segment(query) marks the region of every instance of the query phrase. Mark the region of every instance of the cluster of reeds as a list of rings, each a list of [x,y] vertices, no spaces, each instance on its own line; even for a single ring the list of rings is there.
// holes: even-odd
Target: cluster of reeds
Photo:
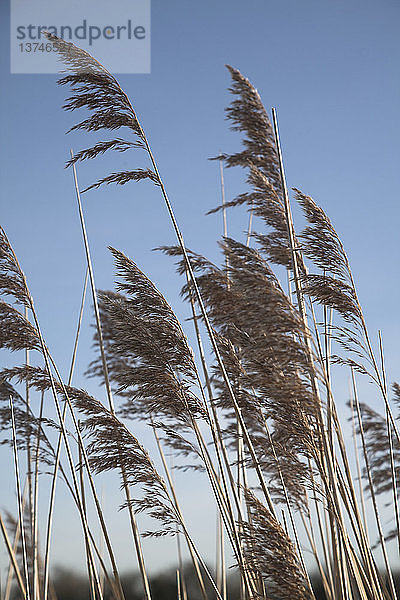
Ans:
[[[73,89],[64,106],[65,110],[87,109],[90,116],[70,129],[107,132],[107,140],[72,155],[68,163],[73,171],[87,265],[83,297],[69,379],[63,381],[42,333],[26,278],[4,230],[0,233],[1,346],[12,351],[26,351],[25,364],[1,370],[0,423],[4,441],[13,448],[18,514],[0,522],[11,563],[4,598],[9,600],[13,581],[22,597],[35,600],[55,598],[49,570],[56,485],[61,476],[70,492],[80,518],[92,599],[103,599],[106,581],[111,598],[124,598],[111,535],[96,490],[95,475],[109,470],[118,472],[146,600],[152,599],[141,537],[172,535],[178,538],[178,599],[187,598],[180,543],[185,541],[203,598],[227,599],[225,551],[228,544],[241,581],[241,600],[253,598],[292,600],[314,599],[309,571],[317,567],[328,600],[387,600],[397,598],[387,547],[388,538],[400,538],[398,499],[400,437],[386,378],[381,335],[375,354],[346,252],[329,218],[313,199],[295,188],[294,198],[303,211],[306,225],[299,232],[295,229],[285,177],[275,110],[272,124],[255,88],[240,72],[229,66],[234,99],[226,112],[234,130],[241,132],[244,144],[238,153],[218,155],[222,177],[224,167],[242,167],[247,175],[248,191],[214,209],[223,212],[222,265],[217,265],[187,248],[144,130],[131,103],[115,78],[87,52],[48,34],[68,70],[58,82]],[[134,170],[110,173],[86,189],[147,179],[159,188],[177,238],[177,246],[161,248],[176,260],[184,299],[189,304],[197,347],[193,351],[178,319],[165,298],[131,258],[111,247],[117,274],[116,290],[97,292],[76,171],[77,164],[112,150],[131,153]],[[176,466],[200,470],[215,502],[218,516],[218,560],[215,568],[205,565],[184,515],[164,449],[175,455]],[[100,379],[107,393],[107,406],[72,384],[83,307],[88,281],[94,307],[96,357],[87,373]],[[336,403],[334,379],[341,369],[351,380],[350,416],[354,436],[350,444],[344,437]],[[227,210],[245,204],[250,214],[246,239],[243,243],[228,236]],[[157,444],[163,476],[135,434],[136,418],[151,424]],[[38,523],[39,483],[44,471],[52,475],[47,522]],[[367,377],[381,401],[382,413],[371,410],[358,396],[357,379]],[[138,515],[147,512],[157,525],[150,531],[141,531]],[[389,499],[392,522],[385,530],[381,511]],[[101,552],[93,532],[100,526],[106,549]],[[88,519],[87,502],[95,503],[97,522]],[[52,402],[58,419],[48,419],[47,403]],[[26,457],[26,478],[19,467],[22,452]],[[400,387],[394,385],[394,401],[400,402]],[[312,552],[313,560],[305,561],[305,551]],[[348,398],[339,398],[341,412]],[[118,129],[124,137],[109,136]]]

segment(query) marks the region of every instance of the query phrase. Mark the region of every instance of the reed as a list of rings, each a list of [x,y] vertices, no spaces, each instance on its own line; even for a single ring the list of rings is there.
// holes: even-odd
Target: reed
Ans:
[[[0,431],[13,450],[18,507],[13,543],[10,529],[1,517],[1,530],[10,559],[7,598],[13,576],[21,598],[56,598],[50,579],[51,539],[57,480],[63,477],[80,517],[92,600],[106,598],[105,579],[108,597],[124,600],[111,525],[106,521],[96,489],[96,477],[110,470],[121,477],[122,508],[126,509],[145,598],[153,596],[142,545],[143,537],[177,536],[177,599],[191,598],[184,576],[181,539],[186,541],[202,599],[228,600],[225,565],[228,544],[240,580],[240,600],[310,600],[316,598],[311,575],[316,566],[328,600],[397,600],[388,540],[395,537],[400,548],[398,493],[400,440],[397,417],[391,403],[380,332],[379,349],[375,354],[346,251],[329,217],[312,198],[295,188],[292,200],[286,182],[276,109],[272,109],[272,123],[256,89],[239,71],[229,66],[233,99],[226,112],[234,131],[242,133],[242,149],[232,154],[218,153],[222,203],[223,225],[221,264],[215,264],[188,248],[147,136],[135,110],[114,76],[86,52],[54,36],[46,34],[67,67],[58,83],[73,89],[63,108],[72,111],[84,108],[91,114],[69,131],[103,132],[106,139],[70,156],[86,261],[84,286],[68,381],[64,381],[46,344],[25,275],[5,231],[0,230],[0,344],[6,351],[25,351],[25,363],[0,371]],[[158,188],[178,244],[159,249],[176,260],[183,299],[189,306],[196,352],[189,345],[187,331],[164,296],[133,260],[119,250],[109,247],[115,262],[116,290],[97,291],[80,194],[110,184],[125,185],[146,180]],[[168,465],[166,450],[173,455],[175,468],[198,470],[216,506],[218,528],[210,527],[209,538],[216,543],[216,568],[206,564],[182,507],[181,494]],[[88,281],[93,303],[95,356],[86,373],[106,386],[107,405],[72,384]],[[133,169],[106,174],[80,192],[77,165],[113,151],[130,153]],[[228,237],[228,211],[237,206],[247,206],[249,218],[244,242]],[[351,375],[350,413],[354,435],[347,441],[342,414],[347,398],[336,397],[335,378]],[[227,202],[224,167],[245,169],[248,190]],[[136,421],[150,423],[167,481],[157,470],[156,463],[137,436]],[[383,415],[373,410],[358,398],[357,379],[367,377],[383,401]],[[39,520],[39,483],[44,465],[52,474],[47,523]],[[297,228],[293,215],[293,200],[301,208],[305,225]],[[26,500],[23,493],[19,456],[26,455]],[[386,532],[383,511],[389,500],[394,526]],[[53,401],[57,416],[56,423],[46,415],[48,396]],[[108,556],[106,561],[95,540],[99,526]],[[141,512],[153,518],[154,528],[142,530]],[[41,531],[45,532],[44,561],[39,544]],[[394,400],[399,404],[400,386],[394,384]],[[370,502],[375,522],[366,524]],[[379,551],[383,557],[386,573],[379,571]],[[88,502],[96,507],[89,519]],[[359,475],[358,491],[352,473]],[[68,465],[62,464],[63,447]],[[25,386],[25,398],[17,391]],[[306,561],[306,549],[314,559]]]

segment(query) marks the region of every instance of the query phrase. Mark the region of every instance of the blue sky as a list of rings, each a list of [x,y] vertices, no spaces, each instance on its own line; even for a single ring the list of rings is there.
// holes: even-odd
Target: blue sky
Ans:
[[[132,100],[149,138],[188,245],[217,260],[216,238],[221,232],[220,216],[204,216],[207,210],[219,203],[218,165],[207,158],[221,151],[236,151],[240,144],[240,135],[230,132],[223,109],[230,101],[226,62],[240,69],[257,87],[267,108],[277,106],[288,183],[313,196],[330,215],[349,253],[373,337],[379,329],[383,330],[390,381],[399,377],[398,260],[400,210],[398,196],[399,144],[399,3],[394,1],[263,0],[203,2],[152,0],[152,66],[150,75],[121,75],[120,82]],[[63,168],[71,147],[76,151],[93,143],[89,135],[64,135],[79,117],[60,111],[65,91],[56,87],[56,75],[9,75],[9,22],[8,1],[1,0],[1,185],[1,220],[23,265],[33,293],[46,339],[63,373],[67,373],[84,270],[84,261],[71,172]],[[188,314],[179,304],[179,284],[170,261],[151,250],[157,246],[175,241],[158,191],[146,183],[89,192],[83,199],[98,288],[112,288],[113,271],[107,245],[113,245],[130,255],[160,287],[183,318]],[[82,188],[121,165],[131,168],[144,165],[140,154],[126,153],[122,158],[110,156],[79,168],[78,175]],[[91,357],[89,327],[85,324],[76,383],[83,385],[82,373]],[[231,170],[225,173],[228,200],[243,189],[242,173]],[[171,562],[162,543],[148,552],[154,568]],[[229,214],[230,234],[242,236],[246,221],[242,212]],[[208,517],[205,507],[193,502],[189,511],[199,511],[198,521]],[[213,555],[199,527],[195,528],[207,555]],[[122,515],[116,518],[123,536]],[[112,510],[112,491],[106,501]],[[76,567],[71,544],[70,561]],[[6,501],[12,507],[12,493]]]

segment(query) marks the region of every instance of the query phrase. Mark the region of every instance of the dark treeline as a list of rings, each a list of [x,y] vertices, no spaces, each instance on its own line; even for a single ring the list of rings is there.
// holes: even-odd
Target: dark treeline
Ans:
[[[91,596],[88,579],[85,575],[58,566],[54,571],[52,581],[52,600],[90,600]],[[184,599],[183,592],[178,596],[177,573],[172,568],[151,577],[150,582],[153,600],[173,600]],[[126,600],[143,600],[143,590],[139,573],[127,573],[120,576]],[[202,600],[201,594],[195,574],[190,566],[186,566],[184,570],[184,585],[186,589],[187,600]],[[240,599],[239,579],[233,569],[228,575],[227,585],[230,598]],[[315,600],[326,600],[322,583],[316,574],[312,579],[312,583],[315,596]],[[216,600],[210,585],[206,585],[209,600]],[[104,590],[104,600],[108,600],[112,597],[106,584]],[[396,587],[400,592],[400,573],[395,574]],[[23,600],[16,589],[11,600]]]

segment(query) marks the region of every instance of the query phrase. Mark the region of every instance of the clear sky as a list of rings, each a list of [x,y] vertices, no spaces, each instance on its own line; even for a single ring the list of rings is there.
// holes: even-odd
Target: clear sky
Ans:
[[[267,108],[277,106],[288,183],[313,196],[330,215],[349,253],[373,336],[379,327],[383,331],[390,380],[400,378],[398,301],[400,289],[398,264],[400,211],[398,193],[399,151],[399,2],[392,0],[260,0],[178,1],[152,0],[152,56],[151,75],[120,75],[121,84],[131,98],[152,145],[188,245],[214,259],[218,256],[215,241],[221,230],[220,216],[205,217],[205,211],[219,203],[218,166],[207,159],[221,151],[237,151],[241,137],[229,131],[223,109],[230,101],[226,62],[240,69],[257,87]],[[56,75],[9,75],[9,1],[1,0],[1,145],[1,221],[12,242],[30,283],[47,341],[64,373],[68,370],[84,269],[84,261],[71,172],[63,168],[71,146],[75,151],[93,144],[89,135],[64,135],[79,117],[60,111],[65,91],[56,87]],[[166,294],[181,316],[188,314],[179,307],[179,283],[170,260],[151,251],[154,247],[175,241],[158,192],[146,183],[89,192],[84,198],[88,230],[92,246],[98,288],[113,287],[112,262],[105,247],[110,244],[129,254]],[[120,158],[111,156],[80,168],[78,174],[82,189],[122,164],[129,170],[144,165],[140,155],[131,152]],[[192,514],[198,511],[196,532],[208,557],[213,553],[201,531],[200,522],[215,515],[207,515],[202,492],[191,487]],[[153,569],[172,562],[163,542],[148,543],[148,559]],[[66,536],[63,549],[55,549],[55,562],[66,559],[62,551],[68,548],[67,563],[80,566],[62,517],[56,531]],[[82,373],[91,357],[89,327],[85,324],[76,384],[83,385]],[[243,189],[242,173],[225,172],[227,200]],[[241,236],[246,224],[242,213],[232,213],[228,220],[231,234]],[[123,550],[126,523],[120,514],[116,520]],[[12,492],[0,496],[0,505],[14,506]],[[121,551],[122,567],[129,568],[133,558]],[[113,510],[113,494],[107,487],[105,504]],[[8,470],[11,458],[2,451],[1,466]]]

